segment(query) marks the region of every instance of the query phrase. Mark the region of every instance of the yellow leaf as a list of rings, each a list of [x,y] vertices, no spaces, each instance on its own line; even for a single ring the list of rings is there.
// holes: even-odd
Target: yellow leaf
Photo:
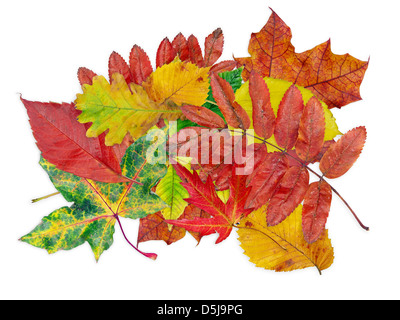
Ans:
[[[302,213],[302,207],[300,204],[291,215],[278,225],[272,227],[268,227],[266,221],[266,205],[253,212],[245,219],[243,219],[238,227],[239,240],[245,253],[256,266],[271,270],[280,271],[289,271],[311,267],[316,267],[320,272],[328,268],[333,262],[334,257],[333,248],[326,229],[324,231],[319,240],[309,245],[305,240],[303,236],[301,219]]]
[[[200,68],[191,63],[181,61],[177,58],[172,62],[156,69],[147,79],[143,84],[143,86],[151,99],[161,104],[167,104],[172,101],[175,104],[179,106],[185,104],[201,106],[205,103],[208,96],[209,86],[209,77],[208,73],[210,68]]]
[[[293,83],[283,80],[266,77],[264,79],[269,89],[271,100],[271,104],[276,117],[279,105],[285,93],[291,85]],[[324,109],[325,119],[325,134],[324,141],[331,140],[337,136],[342,134],[339,130],[332,113],[326,104],[320,100]],[[246,111],[252,120],[252,102],[249,93],[249,82],[247,81],[235,92],[235,99]],[[314,96],[311,91],[303,87],[297,86],[301,93],[305,104]],[[272,144],[277,145],[273,135],[268,141]],[[274,147],[267,146],[270,152],[277,151]],[[251,129],[253,129],[253,124],[251,124]]]
[[[83,94],[78,94],[76,101],[76,109],[83,111],[77,120],[82,123],[92,123],[91,127],[87,130],[87,137],[96,137],[108,130],[105,140],[106,145],[110,146],[116,144],[120,144],[128,132],[131,134],[132,138],[136,140],[147,132],[161,117],[178,119],[182,114],[180,108],[164,105],[160,105],[150,99],[145,90],[140,86],[133,83],[129,87],[121,74],[113,73],[111,84],[102,76],[98,76],[94,77],[92,86],[87,84],[83,86]]]

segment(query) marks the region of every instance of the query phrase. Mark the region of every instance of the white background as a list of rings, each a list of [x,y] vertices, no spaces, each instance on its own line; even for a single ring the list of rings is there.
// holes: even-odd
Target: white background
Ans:
[[[219,1],[213,0],[183,1],[74,1],[14,1],[1,1],[0,10],[0,125],[1,150],[0,179],[0,298],[7,299],[394,299],[400,298],[400,255],[399,238],[400,216],[398,124],[399,120],[399,25],[397,1],[325,1],[241,0]],[[27,100],[71,102],[81,90],[75,73],[80,66],[85,66],[100,74],[107,75],[108,57],[114,49],[127,59],[132,46],[137,43],[147,52],[153,64],[158,44],[166,36],[172,39],[179,31],[186,35],[195,34],[202,45],[206,36],[219,26],[224,30],[225,48],[222,59],[248,56],[247,49],[250,33],[259,31],[271,15],[270,6],[292,29],[294,46],[299,53],[331,39],[333,52],[337,54],[349,53],[359,59],[371,61],[360,90],[363,100],[333,111],[342,133],[361,124],[367,126],[368,136],[364,151],[354,167],[344,176],[331,183],[345,197],[363,222],[370,227],[369,233],[361,229],[338,198],[334,197],[328,222],[329,234],[335,249],[335,263],[321,275],[313,268],[287,273],[277,273],[254,267],[242,253],[235,231],[223,244],[215,245],[216,236],[205,237],[198,247],[190,235],[170,246],[155,241],[142,244],[141,249],[159,254],[157,261],[147,259],[136,253],[124,240],[117,225],[113,246],[103,254],[97,264],[87,243],[73,250],[49,255],[46,251],[18,241],[19,237],[29,232],[49,213],[67,203],[60,195],[33,205],[29,200],[56,191],[38,163],[39,153],[32,136],[26,111],[19,99],[20,92]],[[138,221],[124,221],[125,231],[132,242],[136,242]]]

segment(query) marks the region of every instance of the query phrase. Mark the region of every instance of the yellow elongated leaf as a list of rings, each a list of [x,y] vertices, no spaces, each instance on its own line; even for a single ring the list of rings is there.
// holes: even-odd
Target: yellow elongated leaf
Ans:
[[[291,215],[281,223],[276,226],[268,227],[266,221],[266,206],[260,208],[241,221],[238,232],[241,246],[245,251],[244,252],[256,266],[271,270],[279,271],[289,271],[311,267],[316,267],[319,272],[328,268],[333,262],[334,257],[333,248],[329,239],[327,230],[324,230],[319,240],[309,245],[305,240],[303,236],[301,219],[302,213],[302,207],[300,204]]]
[[[116,144],[120,144],[128,131],[135,140],[145,134],[147,130],[156,124],[160,117],[164,117],[170,119],[178,119],[182,114],[179,108],[164,104],[160,105],[150,99],[145,90],[140,86],[133,83],[128,86],[124,78],[121,74],[113,73],[111,84],[102,76],[94,76],[92,85],[83,85],[83,94],[78,94],[76,101],[76,108],[82,111],[77,120],[82,123],[92,122],[91,126],[87,131],[87,137],[96,137],[105,131],[109,130],[105,138],[105,144],[109,146]]]
[[[160,181],[156,189],[156,194],[169,206],[161,211],[161,213],[165,219],[174,220],[178,219],[183,213],[185,208],[188,204],[184,199],[189,198],[189,194],[185,188],[181,184],[182,180],[177,174],[175,170],[172,165],[169,165],[167,173]]]
[[[210,68],[199,68],[194,64],[187,62],[182,62],[177,58],[172,62],[156,69],[147,79],[143,84],[143,86],[150,97],[153,100],[160,104],[169,104],[172,102],[177,105],[180,106],[184,104],[199,106],[203,105],[206,101],[209,89],[209,77],[208,73]]]

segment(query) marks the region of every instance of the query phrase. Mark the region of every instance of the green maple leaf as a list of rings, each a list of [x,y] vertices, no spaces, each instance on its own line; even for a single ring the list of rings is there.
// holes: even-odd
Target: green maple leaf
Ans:
[[[152,142],[147,141],[143,136],[128,148],[124,157],[121,162],[121,168],[124,175],[136,182],[110,183],[105,183],[79,177],[60,170],[43,158],[39,162],[48,174],[55,187],[64,197],[68,201],[74,204],[70,207],[61,207],[42,219],[42,223],[29,233],[20,239],[34,246],[45,249],[50,253],[74,248],[87,241],[90,245],[97,261],[101,254],[111,246],[113,242],[114,227],[116,222],[120,223],[119,217],[135,219],[140,218],[164,209],[167,205],[151,189],[167,172],[167,166],[159,163],[151,164],[147,161],[147,154]],[[149,257],[154,259],[156,254],[144,254]]]

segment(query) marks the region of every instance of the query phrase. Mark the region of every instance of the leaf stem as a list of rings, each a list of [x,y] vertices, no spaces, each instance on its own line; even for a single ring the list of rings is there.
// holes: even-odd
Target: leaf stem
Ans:
[[[60,194],[60,192],[56,192],[45,196],[43,196],[39,198],[34,199],[30,200],[33,202],[31,203],[35,203],[37,202],[48,198],[56,195]]]
[[[319,178],[319,179],[324,181],[329,184],[332,190],[342,201],[347,207],[349,209],[353,216],[359,224],[364,230],[369,231],[369,227],[365,226],[358,217],[354,211],[347,202],[331,184],[324,179],[324,177],[319,174],[305,164],[304,162],[288,153],[284,150],[267,141],[264,139],[257,137],[246,132],[243,133],[251,137],[259,140],[266,144],[271,146],[284,153],[292,158],[298,162],[301,163],[303,167],[304,167]],[[234,130],[229,130],[232,132],[237,132]]]
[[[153,260],[154,260],[157,258],[157,254],[151,253],[147,253],[143,252],[140,250],[135,246],[131,243],[125,234],[124,230],[123,229],[122,225],[118,216],[118,215],[115,214],[114,216],[118,223],[122,233],[125,239],[131,247],[132,247],[137,251],[143,255]]]

